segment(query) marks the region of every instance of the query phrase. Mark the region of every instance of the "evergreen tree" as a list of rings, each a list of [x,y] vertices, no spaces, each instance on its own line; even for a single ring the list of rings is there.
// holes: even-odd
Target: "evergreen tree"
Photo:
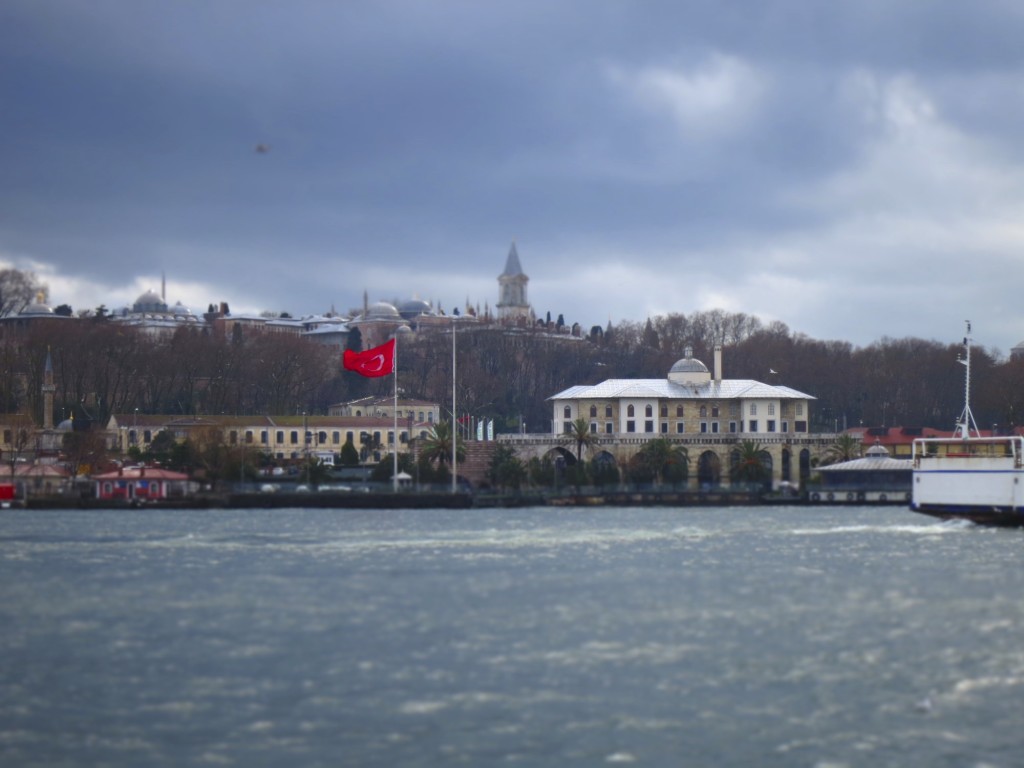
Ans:
[[[359,454],[351,439],[347,439],[341,448],[340,453],[340,464],[343,466],[357,466],[360,462]]]

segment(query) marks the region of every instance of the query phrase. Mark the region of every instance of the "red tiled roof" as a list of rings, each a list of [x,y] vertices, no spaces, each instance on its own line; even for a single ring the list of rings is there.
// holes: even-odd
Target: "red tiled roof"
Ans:
[[[124,469],[93,475],[91,479],[98,480],[129,479],[153,479],[185,481],[189,479],[187,474],[159,468],[149,467],[131,467]]]

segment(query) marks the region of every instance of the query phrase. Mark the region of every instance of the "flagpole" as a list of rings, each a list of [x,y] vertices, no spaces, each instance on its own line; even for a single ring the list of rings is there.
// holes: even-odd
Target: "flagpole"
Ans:
[[[456,421],[457,417],[456,400],[456,321],[458,316],[454,314],[452,316],[452,424],[451,428],[452,450],[451,464],[452,466],[452,493],[455,494],[457,490],[457,438]]]
[[[397,334],[395,340],[394,355],[393,359],[394,363],[393,371],[394,387],[393,428],[393,492],[397,492],[398,488],[398,449],[399,445],[398,422],[398,399],[397,376],[398,367],[397,364]]]

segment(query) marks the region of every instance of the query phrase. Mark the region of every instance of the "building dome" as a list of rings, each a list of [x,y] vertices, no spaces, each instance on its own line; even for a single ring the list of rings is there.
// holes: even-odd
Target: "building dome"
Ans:
[[[399,313],[403,319],[410,320],[422,315],[430,315],[434,314],[433,310],[429,303],[422,299],[414,298],[403,302],[399,308]]]
[[[890,458],[890,453],[877,439],[875,444],[864,453],[867,458]]]
[[[42,301],[42,296],[38,296],[37,301],[26,306],[19,314],[21,316],[46,316],[54,314],[53,310]]]
[[[673,373],[708,373],[709,371],[706,365],[694,358],[684,358],[677,361],[670,370],[670,375]]]
[[[162,313],[167,311],[167,305],[158,294],[151,290],[148,290],[140,295],[133,305],[132,311],[136,313]]]
[[[193,314],[191,310],[179,301],[170,309],[170,312],[179,317],[189,317]]]
[[[387,321],[401,320],[401,316],[395,306],[387,302],[382,301],[371,305],[367,310],[365,317],[366,320]]]
[[[708,367],[702,362],[692,357],[692,348],[686,347],[684,358],[675,362],[668,374],[668,379],[673,382],[681,384],[696,384],[710,381],[711,376]]]

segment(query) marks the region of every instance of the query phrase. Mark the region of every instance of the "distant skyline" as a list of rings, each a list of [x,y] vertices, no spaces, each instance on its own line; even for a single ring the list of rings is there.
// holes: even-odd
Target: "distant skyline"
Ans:
[[[369,301],[422,298],[444,307],[497,303],[497,280],[513,240],[529,278],[528,298],[538,316],[559,314],[586,327],[717,308],[785,323],[793,333],[865,346],[884,337],[957,341],[970,318],[976,344],[1004,353],[1024,339],[1021,266],[1024,253],[1024,98],[1024,7],[998,0],[823,3],[811,0],[740,2],[576,0],[481,3],[468,0],[381,0],[372,3],[262,2],[4,0],[0,13],[0,264],[34,271],[50,288],[50,302],[84,309],[127,306],[166,277],[166,298],[200,312],[225,300],[234,312],[341,313]]]

